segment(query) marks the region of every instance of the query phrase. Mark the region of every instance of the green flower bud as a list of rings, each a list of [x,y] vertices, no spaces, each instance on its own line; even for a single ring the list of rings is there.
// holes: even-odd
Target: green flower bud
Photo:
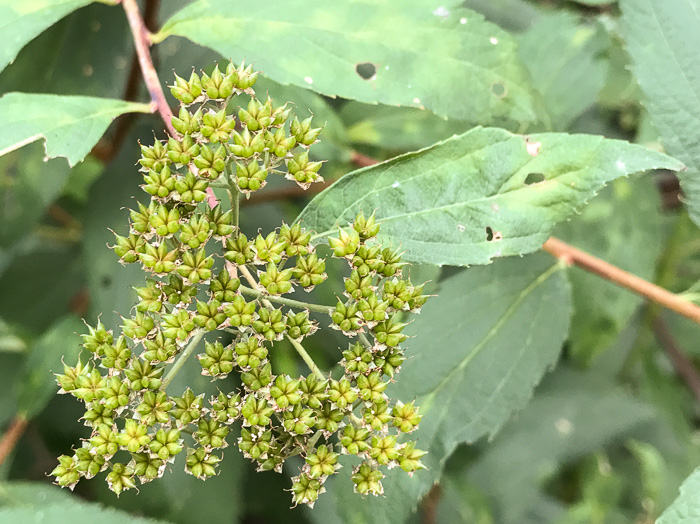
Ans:
[[[256,399],[254,395],[248,395],[241,409],[241,415],[246,419],[243,423],[244,426],[258,426],[262,427],[268,425],[270,422],[270,417],[274,411],[274,409],[268,405],[267,399],[263,398]]]
[[[413,402],[405,404],[399,401],[394,407],[391,414],[394,416],[393,425],[399,428],[402,432],[409,433],[413,431],[417,428],[422,416],[418,415]]]
[[[97,455],[102,456],[107,459],[116,453],[119,449],[119,445],[117,442],[117,434],[114,427],[102,424],[97,427],[97,432],[88,440],[92,448],[92,452]]]
[[[357,269],[354,269],[348,278],[344,279],[344,283],[346,292],[345,295],[358,301],[369,297],[374,294],[374,288],[372,285],[372,277],[368,275],[361,277]]]
[[[151,169],[147,173],[144,177],[145,184],[142,187],[146,193],[159,198],[164,199],[168,198],[175,187],[175,180],[169,167],[165,166],[159,173]]]
[[[226,167],[226,158],[227,154],[224,147],[220,146],[214,151],[208,147],[202,146],[200,149],[200,154],[193,158],[193,162],[198,169],[198,175],[203,178],[214,180],[217,179]]]
[[[313,374],[311,374],[303,380],[301,380],[299,388],[302,393],[302,401],[311,408],[315,409],[319,409],[328,398],[328,394],[326,392],[328,385],[328,380],[320,380]]]
[[[163,291],[169,303],[174,305],[181,304],[188,305],[197,292],[196,286],[190,285],[186,285],[183,279],[177,275],[171,274],[169,278],[169,283],[163,286]]]
[[[158,331],[155,337],[151,340],[144,340],[143,344],[146,350],[142,355],[143,359],[144,359],[152,364],[171,362],[178,350],[177,346],[172,338],[166,338],[162,331]]]
[[[260,337],[269,341],[277,340],[281,340],[286,327],[286,324],[281,309],[276,309],[271,311],[265,308],[261,308],[258,312],[258,319],[253,321],[252,326],[256,333],[258,333]]]
[[[241,374],[241,380],[246,387],[252,391],[256,391],[270,384],[272,379],[271,366],[269,362],[259,367],[250,369],[249,371],[246,371]]]
[[[353,404],[358,397],[358,393],[356,389],[352,387],[350,381],[344,378],[339,381],[331,380],[329,391],[329,399],[336,404],[337,408],[344,409]]]
[[[181,165],[187,165],[192,159],[192,158],[198,155],[200,147],[192,138],[189,134],[185,134],[181,142],[171,137],[168,142],[168,157],[175,163]]]
[[[150,220],[150,215],[155,212],[156,204],[153,200],[148,208],[139,202],[138,204],[139,210],[138,212],[133,210],[130,211],[130,217],[132,222],[131,227],[132,230],[137,233],[150,233],[151,229]]]
[[[224,424],[231,424],[240,417],[241,400],[239,394],[232,395],[234,394],[227,395],[220,392],[218,396],[213,398],[210,400],[211,408],[211,412],[216,420]]]
[[[306,189],[311,183],[323,181],[323,178],[318,173],[323,163],[319,162],[310,162],[308,156],[308,150],[295,154],[293,158],[287,161],[287,167],[289,172],[286,178],[294,181],[303,188]]]
[[[113,463],[111,470],[106,479],[108,484],[109,489],[118,495],[123,491],[134,488],[135,487],[134,476],[134,471],[133,467],[119,463]]]
[[[273,231],[264,237],[260,234],[257,235],[254,245],[254,250],[256,254],[255,263],[264,263],[273,262],[278,265],[281,262],[282,258],[281,254],[285,251],[285,245],[284,241],[280,242],[277,238],[277,234]]]
[[[388,319],[390,320],[383,321],[376,325],[373,329],[374,336],[378,343],[391,347],[397,346],[407,338],[407,335],[401,333],[401,332],[407,324],[403,323],[394,322],[393,318]]]
[[[213,344],[205,342],[205,353],[197,356],[202,368],[202,375],[209,376],[220,378],[224,377],[233,370],[233,351],[230,346],[226,348],[218,341]]]
[[[217,474],[216,468],[221,460],[221,458],[206,452],[204,448],[197,448],[196,450],[192,449],[188,449],[185,471],[195,477],[203,480]]]
[[[182,427],[199,420],[202,415],[202,405],[204,394],[195,396],[191,389],[188,387],[182,397],[176,397],[171,399],[175,406],[170,412],[171,416],[175,419],[178,427]]]
[[[108,426],[113,426],[114,422],[114,410],[108,408],[103,404],[94,403],[89,410],[87,410],[82,418],[85,422],[85,424],[95,429],[101,425],[104,424]]]
[[[259,282],[266,290],[270,295],[280,295],[292,291],[292,286],[290,280],[292,276],[293,269],[287,269],[282,271],[278,271],[277,266],[274,262],[269,262],[265,272],[258,271]]]
[[[295,117],[290,126],[290,131],[296,140],[297,143],[308,146],[312,144],[316,141],[322,130],[322,128],[311,128],[312,117],[307,118],[301,122]]]
[[[125,369],[124,373],[130,382],[130,389],[137,391],[147,389],[156,390],[160,388],[162,383],[161,378],[164,371],[164,367],[155,367],[149,363],[138,359],[133,359],[130,367]]]
[[[99,320],[98,323],[94,328],[86,324],[90,333],[82,335],[83,343],[83,347],[89,351],[98,355],[104,355],[104,350],[113,343],[113,334],[111,330],[107,331],[104,325]]]
[[[372,293],[368,298],[359,301],[358,306],[361,316],[370,327],[375,323],[387,319],[387,309],[388,305],[385,301],[380,301],[376,294]]]
[[[310,322],[309,318],[308,311],[303,311],[296,314],[290,311],[286,318],[287,329],[287,333],[292,339],[299,340],[315,331],[315,326]]]
[[[137,407],[135,411],[138,416],[140,421],[147,426],[151,426],[157,422],[161,424],[166,424],[170,421],[169,410],[173,407],[173,403],[168,398],[164,391],[152,392],[154,391],[148,391],[144,393],[142,402]]]
[[[222,425],[214,419],[200,419],[198,426],[199,429],[194,433],[194,437],[204,448],[225,448],[228,444],[226,443],[225,438],[229,431],[229,428],[224,425]]]
[[[354,230],[359,234],[362,241],[365,241],[376,236],[380,230],[380,225],[376,223],[376,219],[374,213],[367,219],[364,215],[361,211],[356,217],[352,225]]]
[[[129,397],[130,393],[129,388],[126,382],[122,382],[116,375],[111,377],[107,378],[106,382],[99,394],[106,408],[112,410],[116,410],[129,404]]]
[[[298,256],[296,266],[293,270],[293,277],[298,280],[301,286],[310,291],[317,285],[321,284],[327,277],[325,270],[325,259],[319,259],[315,253],[305,256]]]
[[[197,301],[197,313],[193,319],[195,323],[208,331],[212,331],[218,328],[227,318],[221,309],[221,303],[215,299],[208,303]]]
[[[346,453],[354,455],[358,455],[368,450],[371,447],[367,441],[369,438],[369,430],[362,428],[358,428],[351,424],[345,427],[343,434],[340,440],[343,447]]]
[[[187,203],[196,203],[203,202],[206,198],[206,191],[209,186],[209,182],[206,180],[198,179],[190,170],[183,178],[177,181],[175,185],[175,188],[179,195],[182,202]]]
[[[132,456],[132,460],[128,465],[133,468],[135,474],[142,483],[146,483],[162,476],[165,470],[165,462],[158,458],[153,457],[148,453],[134,453]]]
[[[183,135],[193,135],[199,131],[201,124],[201,109],[192,115],[185,107],[181,107],[179,112],[178,117],[172,117],[171,122],[176,131]]]
[[[308,255],[312,250],[310,245],[311,233],[304,230],[298,222],[291,227],[283,223],[279,233],[279,240],[285,242],[285,250],[288,257]]]
[[[142,155],[139,161],[143,169],[159,172],[171,162],[167,155],[167,150],[159,140],[154,140],[154,145],[149,147],[140,144],[141,152]]]
[[[198,98],[202,91],[202,84],[198,75],[193,71],[188,82],[176,74],[175,75],[175,84],[170,86],[171,94],[185,105],[191,104]]]
[[[201,134],[211,142],[215,143],[222,142],[228,142],[231,133],[235,128],[236,124],[234,118],[227,117],[225,108],[218,112],[210,111],[203,115],[203,123],[200,129]]]
[[[295,505],[300,504],[306,504],[312,508],[320,493],[325,491],[318,479],[310,478],[307,474],[302,474],[297,477],[292,478],[293,484],[292,483],[293,502]]]
[[[148,429],[146,425],[140,424],[135,420],[127,418],[124,430],[117,435],[116,439],[118,444],[132,453],[136,453],[150,442],[150,438],[147,434]]]
[[[122,329],[123,334],[132,339],[137,340],[146,337],[150,331],[154,328],[154,322],[153,318],[144,313],[137,311],[131,319],[122,317],[123,322]]]
[[[158,205],[155,210],[155,213],[151,215],[149,219],[151,224],[155,229],[157,235],[164,237],[176,233],[180,228],[180,215],[178,210],[174,207],[169,209],[163,205]]]
[[[183,448],[179,430],[175,429],[168,429],[160,428],[149,444],[150,451],[156,454],[158,458],[164,461],[168,461],[181,452]]]
[[[362,327],[361,319],[357,317],[358,312],[359,310],[357,304],[351,304],[347,307],[339,300],[334,310],[332,311],[331,316],[333,323],[331,326],[335,329],[339,329],[346,333],[352,333],[357,331]]]
[[[180,309],[178,310],[174,310],[173,313],[163,315],[161,324],[163,336],[169,339],[186,340],[195,327],[195,323],[191,317],[191,313],[185,309]]]
[[[291,149],[293,149],[296,144],[296,140],[293,136],[287,137],[283,127],[277,129],[274,134],[269,131],[265,132],[265,137],[266,147],[271,153],[280,158],[284,158]]]
[[[376,371],[367,376],[361,374],[357,379],[357,386],[359,389],[359,396],[362,400],[375,403],[383,401],[385,398],[384,392],[388,386],[388,382],[383,382],[382,379],[381,373]]]
[[[333,452],[325,445],[320,445],[315,451],[315,453],[307,456],[306,459],[306,463],[309,467],[308,475],[312,478],[316,478],[333,475],[340,466],[338,463],[338,454]]]
[[[242,368],[256,368],[260,366],[268,354],[268,350],[263,346],[257,338],[253,337],[250,337],[240,342],[235,345],[235,351],[237,355],[236,363]]]
[[[123,369],[127,364],[132,354],[130,348],[128,348],[126,340],[124,336],[120,336],[117,340],[115,344],[104,347],[104,355],[102,358],[102,365],[107,368],[119,370]]]
[[[234,142],[230,147],[231,152],[236,156],[245,158],[249,158],[258,153],[262,153],[265,148],[265,142],[264,135],[261,133],[251,134],[248,127],[245,127],[241,133],[234,131],[230,134]]]
[[[247,164],[236,163],[236,182],[241,192],[248,193],[255,191],[265,186],[268,174],[267,170],[261,169],[257,161],[254,160]]]
[[[399,452],[397,448],[396,436],[389,435],[381,438],[374,436],[371,440],[371,447],[368,453],[370,457],[374,459],[379,465],[388,465],[399,457]]]
[[[241,436],[238,441],[239,448],[247,458],[250,458],[254,460],[265,459],[271,447],[272,433],[270,430],[261,432],[250,430],[246,428],[241,428]]]
[[[283,412],[283,426],[286,431],[294,435],[303,435],[309,432],[311,427],[314,426],[317,420],[312,409],[306,409],[302,403],[300,403],[293,406],[291,410],[287,410]]]
[[[353,470],[352,479],[355,492],[363,495],[370,494],[378,496],[383,494],[383,488],[381,480],[385,476],[382,472],[373,468],[368,462],[364,462]]]
[[[80,478],[80,473],[77,468],[78,466],[78,462],[76,458],[67,455],[63,455],[58,458],[59,464],[51,473],[52,476],[56,477],[56,482],[59,486],[73,488]]]
[[[162,303],[163,293],[156,281],[149,279],[148,278],[146,287],[133,288],[136,292],[140,300],[140,301],[137,305],[137,310],[143,313],[156,313],[162,310]]]
[[[270,394],[273,399],[280,410],[284,410],[291,405],[295,405],[301,402],[302,396],[298,391],[300,382],[299,380],[292,380],[290,376],[279,375],[275,381],[274,386],[270,388]]]
[[[90,444],[86,442],[83,442],[83,447],[76,450],[75,457],[76,464],[75,468],[83,476],[87,479],[93,478],[97,474],[106,468],[106,461],[103,456],[92,453]]]
[[[420,450],[415,448],[415,442],[408,442],[401,450],[398,459],[400,467],[410,475],[414,472],[421,469],[426,469],[426,467],[420,460],[423,456],[427,454],[427,451]]]
[[[321,430],[328,436],[336,432],[337,432],[339,423],[345,418],[345,414],[340,409],[336,409],[332,407],[331,403],[327,402],[323,404],[322,408],[315,411],[317,419],[315,426],[315,428]]]
[[[256,308],[255,302],[247,303],[241,295],[237,295],[232,302],[224,306],[224,313],[229,318],[231,326],[237,327],[244,326],[248,326],[252,325],[254,315]]]
[[[177,269],[178,273],[194,284],[202,280],[208,280],[211,276],[211,268],[214,262],[213,256],[207,257],[204,248],[198,250],[195,254],[186,250],[182,257],[182,263]]]
[[[119,262],[123,265],[136,262],[146,250],[146,243],[142,236],[139,234],[130,233],[128,237],[123,237],[114,233],[117,243],[112,248],[120,258]]]
[[[328,238],[329,245],[334,252],[334,256],[341,258],[354,255],[354,253],[358,250],[360,242],[359,234],[355,230],[346,231],[342,229],[339,229],[339,235],[337,238],[333,237]]]
[[[373,356],[371,352],[360,343],[357,343],[349,349],[343,352],[344,360],[340,362],[345,368],[347,374],[365,374],[370,368],[370,364],[373,360]]]
[[[244,265],[254,260],[255,254],[250,243],[244,234],[240,233],[234,238],[227,238],[226,249],[224,256],[227,260],[237,265]]]
[[[232,234],[235,228],[232,224],[232,211],[230,210],[224,213],[222,210],[221,205],[218,205],[213,208],[207,209],[205,215],[210,225],[210,229],[213,235],[220,237],[224,237]]]
[[[146,244],[145,251],[138,255],[144,267],[151,269],[155,273],[161,274],[165,273],[169,273],[175,270],[175,263],[178,257],[178,253],[177,249],[168,252],[166,242],[160,242],[157,246],[153,244]]]
[[[237,292],[240,286],[240,279],[236,278],[231,278],[228,271],[224,268],[216,278],[212,279],[210,283],[210,293],[212,298],[220,302],[231,302],[238,296]]]
[[[375,431],[382,432],[386,430],[386,425],[392,418],[388,410],[388,402],[384,399],[382,399],[377,402],[373,403],[370,407],[365,409],[363,413],[363,421],[367,424]]]

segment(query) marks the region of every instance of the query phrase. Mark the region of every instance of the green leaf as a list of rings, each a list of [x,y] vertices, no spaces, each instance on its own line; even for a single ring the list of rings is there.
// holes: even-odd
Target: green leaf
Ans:
[[[94,0],[27,0],[23,1],[9,0],[0,0],[0,20],[2,20],[3,44],[0,48],[0,71],[13,61],[19,52],[28,42],[69,13],[92,2]]]
[[[564,366],[556,371],[542,383],[531,402],[519,415],[517,419],[510,422],[469,468],[455,474],[478,486],[486,494],[497,517],[496,522],[518,522],[533,510],[548,478],[556,473],[558,468],[612,443],[624,441],[640,424],[653,421],[654,413],[650,407],[594,372],[581,372]]]
[[[46,209],[60,194],[72,172],[66,162],[58,159],[43,162],[43,147],[38,142],[4,156],[0,157],[0,197],[3,203],[0,207],[0,220],[3,225],[0,229],[0,244],[9,246],[18,242],[30,235],[44,215]]]
[[[571,13],[562,11],[544,16],[524,34],[520,37],[518,50],[523,62],[530,71],[534,88],[540,93],[553,130],[566,130],[574,119],[595,103],[598,94],[603,86],[608,67],[604,54],[610,44],[610,39],[601,24],[581,23],[578,17]]]
[[[604,189],[599,196],[585,207],[581,215],[559,225],[555,231],[555,236],[581,249],[647,280],[653,280],[656,264],[663,247],[661,204],[654,179],[650,177],[641,177],[634,179],[617,179],[611,186]],[[569,341],[569,349],[572,356],[581,363],[586,365],[615,341],[642,301],[641,297],[622,289],[608,281],[573,266],[568,274],[572,284],[575,310]]]
[[[78,93],[83,96],[118,98],[123,96],[133,54],[133,40],[130,36],[127,19],[118,12],[119,8],[99,3],[93,3],[72,13],[42,33],[22,49],[13,63],[0,73],[0,93],[15,91],[67,95]]]
[[[496,128],[477,128],[425,149],[346,175],[314,199],[297,218],[320,237],[336,232],[339,225],[345,226],[362,209],[366,214],[375,211],[382,224],[381,237],[406,251],[405,259],[416,262],[458,265],[485,264],[495,257],[519,255],[537,250],[547,239],[556,223],[569,218],[608,182],[621,176],[657,168],[682,169],[681,163],[663,154],[622,141],[593,136],[550,133],[521,136]]]
[[[15,481],[0,483],[0,507],[35,506],[46,504],[68,504],[71,500],[78,501],[71,495],[70,491],[45,483],[21,481],[22,482]]]
[[[155,524],[160,523],[165,524],[166,521],[149,519],[130,515],[131,514],[94,504],[72,500],[67,503],[53,503],[28,507],[24,506],[5,508],[0,508],[0,521],[4,524],[42,524],[46,523],[59,524],[93,523],[108,524],[122,524],[126,522],[133,524]]]
[[[514,412],[522,408],[531,397],[533,388],[556,361],[567,334],[571,309],[569,288],[564,272],[546,255],[538,254],[526,258],[501,260],[490,266],[467,269],[441,282],[438,297],[428,302],[420,316],[411,324],[409,332],[414,335],[407,350],[408,359],[402,368],[399,379],[390,388],[389,396],[409,401],[415,398],[423,417],[418,430],[410,437],[417,439],[418,447],[430,451],[423,459],[429,470],[417,472],[411,479],[400,471],[390,472],[384,482],[386,499],[368,499],[361,504],[339,493],[335,502],[330,495],[319,499],[319,508],[325,503],[339,504],[343,522],[399,523],[439,477],[445,462],[458,444],[494,435]]]
[[[330,3],[310,3],[305,0],[269,0],[265,2],[233,3],[221,0],[198,0],[174,15],[153,38],[157,43],[172,35],[184,36],[238,62],[245,60],[252,62],[270,78],[278,83],[299,85],[329,96],[340,96],[365,102],[424,107],[440,115],[482,123],[491,123],[505,119],[528,122],[536,120],[532,94],[527,76],[519,62],[513,38],[500,28],[484,20],[482,15],[460,7],[417,0],[385,0],[370,2],[359,0],[340,0]]]
[[[700,491],[700,468],[698,468],[685,480],[680,488],[680,494],[667,510],[666,509],[657,521],[657,524],[692,524],[700,521],[700,497],[697,496]]]
[[[348,124],[348,137],[353,143],[376,146],[386,149],[405,151],[409,151],[423,148],[456,134],[461,134],[470,127],[466,122],[444,119],[429,111],[413,108],[395,107],[383,105],[376,106],[354,102],[348,102],[342,108],[340,114]]]
[[[27,349],[27,343],[19,336],[15,333],[11,326],[8,325],[6,321],[0,318],[0,352],[9,353],[24,353]]]
[[[89,152],[105,131],[111,122],[119,115],[130,112],[150,113],[150,105],[110,99],[76,96],[63,96],[40,94],[9,93],[0,98],[0,156],[41,138],[46,139],[46,158],[66,157],[71,166],[82,160]]]
[[[594,7],[611,5],[617,3],[617,0],[568,0],[571,2]]]
[[[53,373],[63,372],[62,359],[69,363],[76,361],[80,350],[80,338],[78,334],[85,329],[84,324],[77,316],[71,315],[65,317],[56,323],[43,335],[33,343],[23,371],[23,379],[19,382],[18,397],[19,410],[25,418],[30,419],[41,411],[56,393],[58,389]]]
[[[667,151],[688,165],[688,170],[679,174],[685,202],[695,223],[700,225],[700,143],[697,138],[700,134],[700,33],[700,0],[622,0],[621,5],[623,14],[622,21],[623,32],[627,41],[627,49],[632,59],[632,67],[644,96],[644,104]]]

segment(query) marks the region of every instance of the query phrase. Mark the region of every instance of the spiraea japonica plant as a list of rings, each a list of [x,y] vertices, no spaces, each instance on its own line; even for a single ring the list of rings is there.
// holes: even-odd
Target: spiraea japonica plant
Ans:
[[[407,277],[399,246],[383,245],[375,239],[381,228],[374,215],[358,210],[355,219],[330,237],[316,238],[298,222],[248,237],[239,228],[240,199],[264,188],[270,177],[283,176],[305,189],[320,180],[321,162],[309,160],[309,151],[322,131],[308,118],[293,117],[290,105],[256,97],[253,89],[258,75],[251,66],[229,64],[200,75],[193,72],[187,80],[176,75],[171,91],[182,105],[171,123],[179,135],[141,147],[140,169],[150,203],[131,210],[128,228],[117,228],[113,250],[123,264],[139,264],[144,270],[144,285],[135,289],[138,301],[117,330],[98,322],[83,335],[84,354],[78,362],[65,363],[63,373],[57,376],[61,391],[85,402],[84,422],[92,431],[69,455],[62,455],[53,473],[59,485],[69,487],[104,472],[110,489],[117,494],[165,475],[170,467],[181,467],[200,480],[215,475],[225,448],[232,443],[261,470],[281,471],[288,459],[299,456],[301,465],[291,484],[294,504],[313,504],[324,490],[324,481],[338,470],[340,453],[358,456],[352,479],[356,493],[381,495],[384,470],[398,466],[410,475],[423,468],[422,451],[405,435],[415,431],[422,417],[409,399],[391,399],[384,393],[390,381],[395,379],[405,358],[401,347],[408,313],[418,313],[428,296]],[[195,390],[173,391],[171,383],[186,361],[196,354],[202,373],[215,381],[235,374],[240,385],[210,397]],[[336,373],[321,372],[304,348],[304,340],[320,329],[337,329],[349,339],[345,347],[330,348],[339,364]],[[299,301],[299,290],[309,291],[327,281],[326,263],[346,265],[342,294],[334,305]],[[277,341],[289,341],[310,369],[307,375],[273,374]],[[332,253],[330,261],[321,255],[315,242],[327,243]],[[219,188],[229,197],[218,201],[212,188]]]

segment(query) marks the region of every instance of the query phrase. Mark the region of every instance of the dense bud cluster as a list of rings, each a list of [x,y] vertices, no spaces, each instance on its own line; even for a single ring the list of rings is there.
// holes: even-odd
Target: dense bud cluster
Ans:
[[[238,229],[238,197],[263,188],[268,177],[281,174],[305,188],[319,180],[320,163],[309,161],[308,150],[322,129],[312,127],[311,119],[290,121],[290,108],[256,100],[252,88],[258,75],[249,67],[228,65],[224,72],[217,66],[210,75],[192,73],[188,81],[178,76],[170,92],[183,103],[172,125],[182,135],[142,147],[143,189],[152,199],[131,212],[130,231],[124,236],[116,235],[114,250],[124,264],[140,263],[147,275],[145,285],[134,289],[139,301],[117,337],[100,322],[82,337],[90,359],[65,368],[57,378],[62,391],[85,402],[84,422],[93,432],[72,455],[62,455],[53,473],[59,485],[73,487],[81,477],[90,478],[105,470],[108,485],[116,494],[160,477],[180,454],[187,472],[202,480],[216,474],[234,423],[240,427],[237,448],[261,470],[281,470],[286,460],[299,454],[305,462],[291,486],[294,503],[314,504],[327,478],[338,471],[340,454],[359,457],[351,478],[358,494],[382,494],[382,467],[399,466],[410,474],[424,467],[420,460],[425,453],[400,437],[415,430],[421,418],[414,404],[391,400],[384,392],[405,359],[401,346],[406,312],[418,312],[426,299],[423,288],[402,277],[401,253],[377,243],[380,224],[361,213],[327,242],[334,256],[349,265],[344,294],[335,305],[312,304],[286,297],[299,288],[309,291],[326,280],[326,260],[318,255],[310,234],[299,224],[282,224],[278,229],[249,238]],[[217,380],[235,373],[241,386],[208,399],[188,388],[178,396],[165,390],[183,363],[195,350],[203,374]],[[340,330],[352,340],[336,353],[342,369],[333,376],[320,371],[303,348],[302,341],[325,326]],[[276,343],[284,339],[292,344],[313,371],[305,376],[274,375],[272,371]],[[229,189],[231,208],[208,204],[207,193],[213,185]],[[245,93],[251,101],[232,111],[230,101]]]

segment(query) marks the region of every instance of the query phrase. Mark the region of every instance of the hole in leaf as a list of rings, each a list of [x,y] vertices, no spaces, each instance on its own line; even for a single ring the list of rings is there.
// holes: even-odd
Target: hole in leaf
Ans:
[[[531,173],[529,174],[528,174],[524,182],[526,185],[530,185],[542,182],[545,180],[545,176],[541,173]]]
[[[493,84],[492,83],[491,90],[492,92],[496,97],[501,98],[505,97],[507,93],[507,89],[503,83],[498,82]]]
[[[368,62],[358,63],[356,66],[356,73],[364,80],[371,80],[375,78],[377,73],[377,68],[375,64]]]
[[[489,243],[490,242],[493,240],[494,236],[493,231],[491,227],[486,227],[486,239]]]

